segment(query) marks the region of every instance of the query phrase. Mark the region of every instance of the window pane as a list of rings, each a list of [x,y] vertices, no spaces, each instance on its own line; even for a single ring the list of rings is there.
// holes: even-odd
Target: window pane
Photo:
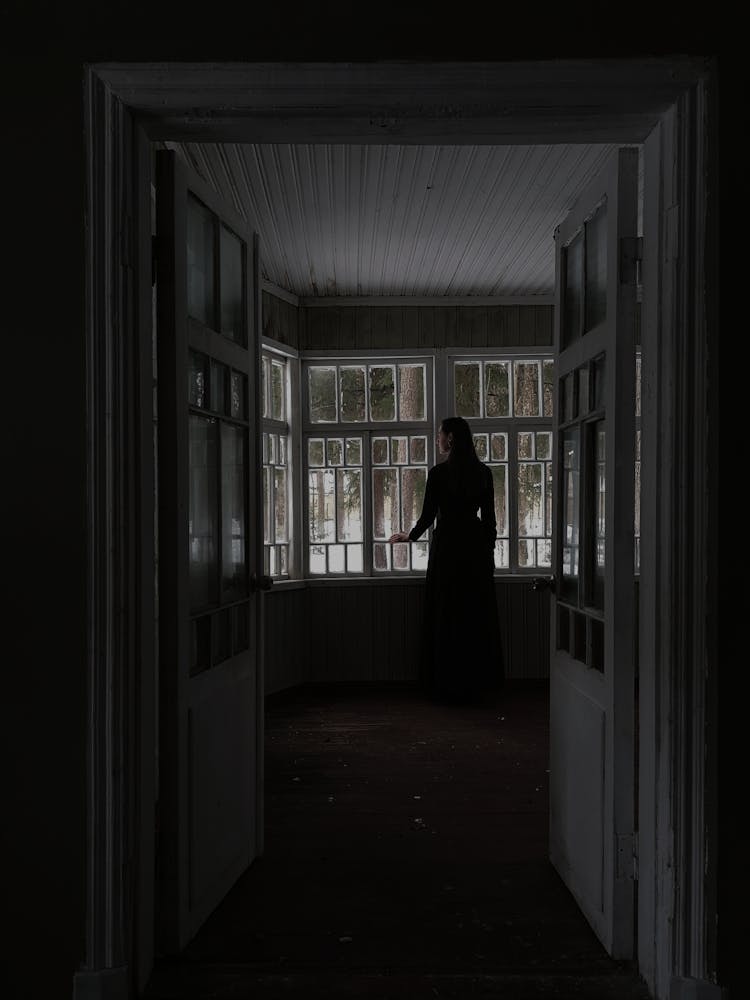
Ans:
[[[323,466],[325,463],[324,439],[310,439],[308,442],[308,464],[313,467],[318,466]]]
[[[372,443],[372,458],[373,464],[380,464],[378,465],[388,464],[389,446],[388,438],[373,438]]]
[[[233,418],[240,419],[245,419],[245,376],[237,372],[231,372],[231,388],[230,413]]]
[[[265,356],[262,359],[262,417],[268,417],[270,410],[269,402],[270,388],[270,359]]]
[[[245,463],[246,429],[223,422],[221,426],[222,446],[222,523],[223,545],[222,570],[222,599],[234,599],[247,595],[246,524],[246,488]]]
[[[398,519],[399,508],[398,499],[398,470],[390,468],[373,470],[373,530],[375,539],[387,539],[390,535],[399,530]]]
[[[275,517],[275,542],[287,541],[287,470],[283,467],[276,467],[274,471],[274,495]]]
[[[507,539],[497,539],[495,545],[495,567],[499,569],[505,569],[509,568],[509,547]]]
[[[562,597],[577,601],[579,568],[579,467],[580,469],[578,431],[575,429],[565,432],[562,445],[563,464],[563,522],[562,545]]]
[[[264,544],[269,544],[273,541],[272,532],[272,489],[271,468],[265,465],[262,472],[263,512],[263,536]]]
[[[347,572],[357,572],[361,573],[363,570],[363,549],[362,545],[346,545]]]
[[[341,404],[341,420],[351,422],[364,421],[366,417],[365,378],[365,367],[341,367],[340,372]]]
[[[346,559],[345,546],[335,544],[328,546],[328,571],[334,573],[341,573],[345,572]]]
[[[391,569],[391,551],[392,545],[380,543],[373,545],[373,566],[376,571],[386,571]]]
[[[335,542],[335,526],[334,507],[335,503],[334,470],[329,470],[309,471],[308,511],[309,517],[309,538],[311,542]]]
[[[494,490],[495,513],[497,525],[497,536],[508,536],[507,501],[507,466],[504,464],[490,466],[493,478]]]
[[[278,464],[283,465],[287,465],[288,438],[284,435],[280,435],[278,440],[279,442],[279,447],[277,459]]]
[[[424,499],[427,471],[425,467],[410,467],[401,469],[401,526],[404,531],[410,531],[420,516]]]
[[[337,469],[337,537],[339,542],[357,542],[363,540],[362,505],[362,474],[361,469]]]
[[[518,543],[518,566],[524,568],[536,567],[536,556],[535,543],[533,539],[525,539],[519,538]]]
[[[268,463],[275,464],[277,460],[277,445],[278,439],[276,434],[267,434],[267,441],[266,451]]]
[[[408,463],[408,441],[406,437],[393,437],[391,440],[391,460],[393,464],[398,464],[403,465]]]
[[[564,378],[561,383],[562,395],[562,406],[563,422],[568,422],[573,419],[577,414],[574,386],[574,373],[570,372]]]
[[[425,419],[425,365],[399,365],[399,419],[405,421]]]
[[[310,418],[312,423],[327,422],[336,422],[337,418],[336,397],[336,368],[318,367],[310,367],[309,372],[309,396]]]
[[[208,401],[207,394],[208,382],[209,358],[204,355],[190,350],[189,356],[188,381],[189,405],[199,408],[206,408]]]
[[[517,454],[519,459],[525,459],[534,458],[534,432],[518,432],[518,450]]]
[[[230,339],[241,344],[245,344],[244,327],[243,288],[243,243],[223,225],[220,228],[220,267],[221,333]]]
[[[536,462],[521,462],[518,467],[518,533],[520,537],[532,536],[536,537],[544,535],[543,464]]]
[[[328,439],[327,444],[327,462],[329,466],[338,466],[343,464],[344,452],[344,443],[342,439]]]
[[[220,363],[212,359],[210,363],[210,408],[218,413],[225,414],[227,410],[228,389],[227,386],[229,371],[226,365]]]
[[[412,570],[426,571],[428,563],[429,549],[429,543],[421,539],[420,541],[413,543],[411,548]]]
[[[215,235],[214,216],[199,202],[189,195],[187,209],[187,272],[188,314],[208,326],[215,327],[214,281]]]
[[[488,459],[488,434],[475,434],[473,438],[476,452],[479,459],[485,463]]]
[[[394,570],[400,570],[404,571],[409,569],[409,544],[403,543],[397,543],[392,546],[392,550],[393,566]]]
[[[426,437],[412,437],[410,440],[410,460],[413,464],[426,463],[427,447],[427,442]]]
[[[218,565],[218,423],[214,420],[190,414],[189,421],[189,573],[191,610],[196,610],[217,603]]]
[[[394,368],[390,366],[385,367],[371,366],[369,370],[370,388],[370,398],[371,420],[376,421],[389,421],[395,419],[395,401]]]
[[[289,574],[288,559],[288,545],[284,544],[279,546],[279,560],[278,571],[279,575],[286,576]]]
[[[540,416],[539,382],[540,376],[540,362],[514,362],[514,411],[516,416]]]
[[[309,569],[311,574],[325,574],[327,569],[326,562],[326,546],[322,545],[311,545],[309,549]]]
[[[346,465],[362,465],[362,438],[351,438],[346,440]]]
[[[594,548],[592,554],[592,589],[591,598],[594,607],[603,608],[604,604],[605,545],[606,531],[606,517],[605,504],[606,500],[605,431],[604,421],[598,421],[594,430],[594,501],[593,508],[594,524],[593,528]]]
[[[455,380],[455,409],[456,415],[464,417],[481,417],[480,384],[480,367],[478,363],[456,363],[454,368]]]
[[[536,458],[544,460],[551,460],[551,442],[552,436],[551,432],[536,432]]]
[[[286,420],[285,391],[285,367],[283,363],[274,360],[271,364],[271,415],[272,419],[281,420]]]
[[[485,417],[505,417],[510,415],[509,384],[509,362],[487,362],[485,366]]]
[[[586,317],[585,330],[590,330],[605,320],[607,309],[607,207],[605,201],[597,210],[594,217],[585,223],[585,254],[586,258],[585,279],[585,311]]]
[[[543,361],[543,416],[552,418],[553,414],[554,371],[554,361]]]
[[[491,457],[492,461],[504,461],[507,457],[507,433],[493,433],[491,436]]]
[[[581,230],[562,253],[564,305],[562,337],[563,346],[567,346],[574,340],[580,336],[582,311],[583,257],[583,233]]]

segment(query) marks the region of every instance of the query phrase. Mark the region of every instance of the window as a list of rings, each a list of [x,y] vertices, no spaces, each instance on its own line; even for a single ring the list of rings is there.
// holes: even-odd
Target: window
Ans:
[[[290,572],[291,517],[292,508],[291,457],[291,445],[289,419],[290,407],[290,367],[288,358],[265,349],[262,353],[262,471],[264,564],[265,572],[275,578],[287,578]]]
[[[550,568],[552,563],[552,430],[554,367],[551,357],[521,355],[449,356],[449,393],[455,414],[464,417],[472,427],[477,454],[491,469],[494,481],[497,538],[495,552],[495,568],[512,572]]]
[[[494,562],[498,570],[512,573],[552,568],[552,414],[554,375],[552,358],[528,350],[522,354],[475,353],[467,356],[432,352],[428,355],[306,358],[303,363],[303,451],[306,481],[305,494],[306,568],[309,576],[404,574],[426,570],[430,538],[392,546],[386,541],[396,530],[410,530],[421,512],[428,469],[435,460],[434,442],[439,418],[433,412],[434,397],[442,399],[440,416],[449,412],[465,417],[472,428],[478,457],[492,469],[498,535]]]
[[[433,357],[404,356],[305,360],[303,368],[303,425],[307,480],[305,511],[307,530],[307,570],[312,577],[327,574],[362,575],[426,570],[428,541],[391,546],[386,541],[393,532],[411,527],[421,511],[429,463],[433,462]]]

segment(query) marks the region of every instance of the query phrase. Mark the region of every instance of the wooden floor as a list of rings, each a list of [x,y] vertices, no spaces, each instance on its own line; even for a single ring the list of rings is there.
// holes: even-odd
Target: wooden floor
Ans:
[[[549,997],[591,1000],[640,1000],[650,995],[629,966],[609,959],[547,859],[548,787],[548,697],[546,684],[515,684],[483,706],[437,706],[412,687],[306,687],[273,699],[267,710],[266,852],[243,877],[180,957],[159,960],[146,995],[151,1000],[174,998],[366,998],[423,1000],[503,997],[514,1000]]]

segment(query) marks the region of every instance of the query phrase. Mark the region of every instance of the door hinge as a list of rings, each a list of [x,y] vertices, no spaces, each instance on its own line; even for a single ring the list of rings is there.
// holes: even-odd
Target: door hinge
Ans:
[[[638,881],[638,832],[632,834],[622,835],[616,835],[615,839],[616,857],[616,878]]]
[[[641,277],[640,273],[643,254],[643,237],[620,237],[620,248],[619,275],[620,284],[639,284]]]

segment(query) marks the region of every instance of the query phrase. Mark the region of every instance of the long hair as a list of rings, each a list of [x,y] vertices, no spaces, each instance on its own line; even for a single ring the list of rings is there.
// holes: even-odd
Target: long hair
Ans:
[[[480,490],[486,474],[484,465],[477,456],[471,429],[465,418],[455,416],[442,419],[440,426],[445,434],[452,434],[453,440],[447,459],[447,464],[450,470],[450,479],[453,490],[465,494],[470,494]]]

